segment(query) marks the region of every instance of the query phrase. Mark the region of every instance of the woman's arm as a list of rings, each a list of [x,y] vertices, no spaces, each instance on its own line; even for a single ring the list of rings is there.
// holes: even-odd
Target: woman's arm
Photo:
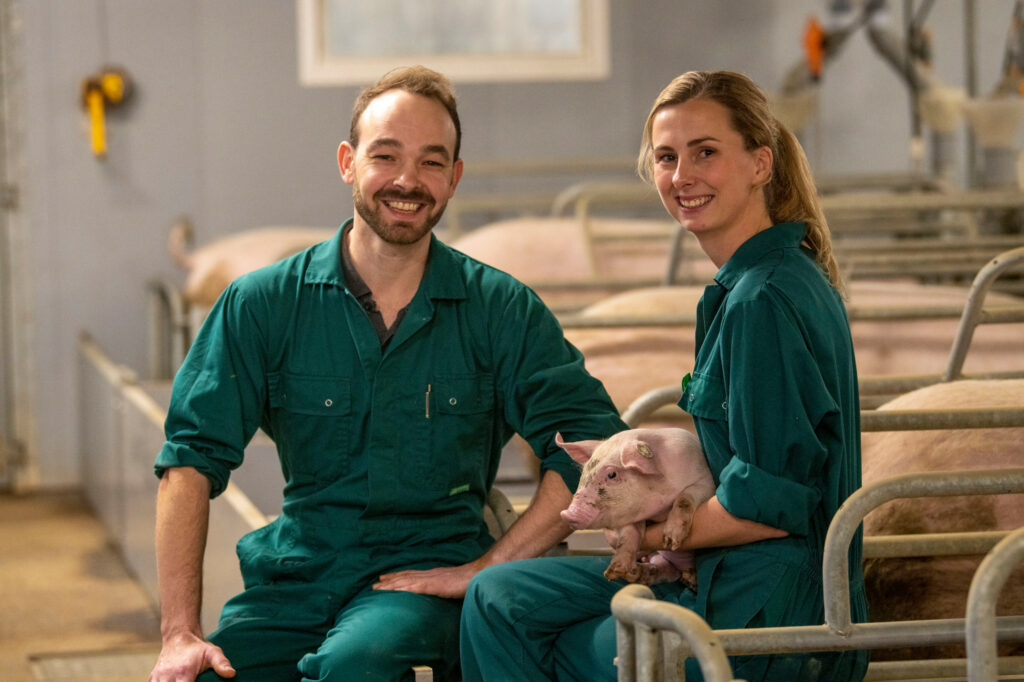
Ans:
[[[788,532],[767,525],[733,516],[719,502],[716,495],[695,510],[691,530],[681,548],[685,550],[745,544],[765,539],[786,537]],[[662,549],[662,535],[663,523],[648,525],[640,550],[651,552]]]

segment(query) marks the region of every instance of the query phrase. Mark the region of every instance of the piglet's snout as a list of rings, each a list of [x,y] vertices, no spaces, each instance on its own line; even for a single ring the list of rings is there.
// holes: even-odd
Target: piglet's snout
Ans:
[[[560,513],[562,519],[568,523],[573,530],[579,530],[589,528],[598,514],[598,509],[592,505],[579,503],[574,499],[569,508]]]

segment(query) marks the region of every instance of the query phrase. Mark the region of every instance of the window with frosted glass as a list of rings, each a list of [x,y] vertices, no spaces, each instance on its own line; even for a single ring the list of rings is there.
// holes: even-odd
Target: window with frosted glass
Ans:
[[[394,66],[417,63],[438,69],[457,82],[598,79],[608,75],[608,0],[319,0],[298,0],[300,78],[305,85],[336,85],[369,83]]]

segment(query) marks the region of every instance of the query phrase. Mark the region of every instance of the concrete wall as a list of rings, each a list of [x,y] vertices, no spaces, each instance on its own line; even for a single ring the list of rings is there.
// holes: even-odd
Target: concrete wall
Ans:
[[[334,151],[346,134],[354,88],[304,88],[298,84],[295,6],[289,0],[23,0],[25,176],[19,224],[26,247],[13,255],[26,265],[29,316],[19,321],[32,340],[30,355],[18,358],[31,382],[29,452],[39,481],[48,486],[74,485],[81,481],[76,438],[75,338],[85,328],[116,361],[143,371],[146,359],[145,283],[157,274],[179,279],[163,248],[167,230],[178,216],[187,215],[197,227],[200,241],[254,226],[274,224],[337,225],[351,213],[350,189],[338,180]],[[800,39],[807,15],[823,15],[825,4],[808,0],[611,0],[612,72],[606,81],[538,84],[459,85],[468,180],[459,191],[470,191],[473,163],[521,159],[631,156],[636,152],[641,124],[655,95],[675,74],[694,68],[741,70],[772,90],[801,52]],[[832,174],[906,170],[909,121],[906,91],[859,34],[829,68],[822,89],[821,116],[807,139],[808,153],[818,172]],[[91,157],[79,97],[80,81],[108,62],[127,68],[137,86],[133,102],[108,117],[109,155],[104,162]],[[928,22],[936,37],[936,71],[951,85],[964,84],[961,3],[937,3]],[[1000,65],[1012,0],[987,0],[978,6],[978,59],[982,90],[992,86]],[[893,2],[894,21],[903,4]]]

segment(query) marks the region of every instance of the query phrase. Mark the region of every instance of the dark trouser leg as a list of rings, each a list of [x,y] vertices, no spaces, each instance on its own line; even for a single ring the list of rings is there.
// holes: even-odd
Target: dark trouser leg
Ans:
[[[471,582],[464,606],[461,631],[464,682],[483,680],[553,680],[558,679],[615,680],[614,623],[608,629],[611,596],[625,583],[604,579],[603,572],[609,561],[609,557],[555,557],[512,562],[485,569]],[[605,639],[611,632],[611,644],[596,639]]]
[[[458,635],[461,601],[398,591],[377,591],[365,589],[353,598],[341,611],[321,646],[300,661],[299,668],[304,680],[329,681],[375,681],[411,679],[411,668],[415,665],[429,665],[434,669],[434,680],[441,682],[458,676]]]
[[[222,648],[237,672],[233,682],[298,682],[301,676],[295,664],[307,653],[316,649],[333,622],[333,617],[339,606],[338,600],[307,582],[285,585],[255,586],[231,599],[225,606],[217,630],[207,638]],[[210,670],[198,677],[198,682],[210,682],[223,679]]]

